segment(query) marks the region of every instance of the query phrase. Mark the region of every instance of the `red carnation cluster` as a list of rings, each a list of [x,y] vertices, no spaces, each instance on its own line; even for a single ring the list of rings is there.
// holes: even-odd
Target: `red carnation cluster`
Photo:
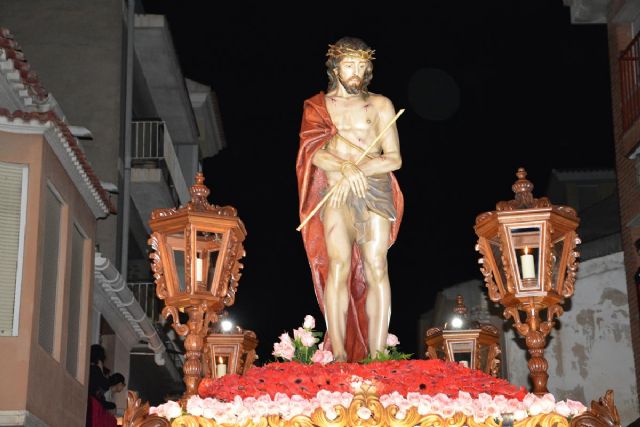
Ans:
[[[405,396],[411,392],[435,396],[439,392],[455,398],[459,391],[469,392],[474,399],[481,393],[492,395],[503,395],[507,398],[523,399],[527,392],[523,387],[516,386],[502,379],[495,378],[480,371],[466,368],[456,363],[433,360],[395,361],[375,362],[367,364],[345,363],[318,364],[308,365],[295,362],[275,363],[250,369],[245,376],[228,375],[218,379],[205,378],[199,385],[199,393],[202,398],[210,397],[225,401],[231,401],[236,395],[242,397],[257,397],[267,394],[273,398],[277,392],[291,396],[296,394],[308,399],[315,397],[318,391],[322,390],[355,393],[351,386],[355,376],[372,382],[376,387],[378,395],[389,394],[396,391]]]

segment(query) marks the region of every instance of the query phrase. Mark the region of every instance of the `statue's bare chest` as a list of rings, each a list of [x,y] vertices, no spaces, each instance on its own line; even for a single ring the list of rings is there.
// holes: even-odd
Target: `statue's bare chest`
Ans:
[[[375,125],[378,115],[376,110],[372,103],[359,97],[343,98],[327,96],[326,102],[328,111],[334,124],[338,130],[343,131],[362,130],[366,130],[371,128]]]

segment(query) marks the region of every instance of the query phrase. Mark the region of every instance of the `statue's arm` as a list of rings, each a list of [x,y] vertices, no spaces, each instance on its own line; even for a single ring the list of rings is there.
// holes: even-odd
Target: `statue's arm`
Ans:
[[[317,167],[327,172],[340,172],[344,160],[336,156],[328,150],[323,148],[316,151],[312,158],[312,164]]]
[[[400,168],[402,164],[397,127],[394,123],[385,133],[381,138],[382,155],[372,159],[368,159],[359,165],[360,170],[367,176],[376,175],[394,171]],[[386,125],[392,121],[396,114],[394,107],[390,100],[386,97],[380,96],[376,101],[376,106],[379,112],[379,119],[377,125],[377,132],[380,132]]]

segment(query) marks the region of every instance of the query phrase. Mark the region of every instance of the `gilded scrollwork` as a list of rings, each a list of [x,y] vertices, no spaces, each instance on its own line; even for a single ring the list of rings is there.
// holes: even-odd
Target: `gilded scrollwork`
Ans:
[[[553,273],[553,245],[552,236],[554,231],[552,223],[547,223],[545,228],[543,226],[544,234],[542,241],[546,248],[543,252],[545,255],[544,259],[545,267],[545,274],[542,285],[544,290],[548,292],[554,290]]]
[[[243,423],[242,427],[384,427],[460,427],[464,426],[475,427],[498,427],[508,425],[515,427],[596,427],[620,427],[620,418],[613,400],[613,391],[609,390],[598,402],[592,401],[591,408],[581,415],[572,418],[570,423],[566,417],[554,412],[532,416],[513,422],[511,414],[505,414],[500,418],[489,417],[482,421],[478,421],[471,415],[467,416],[459,412],[447,418],[437,414],[420,414],[414,405],[403,412],[395,405],[383,406],[373,388],[365,384],[356,394],[348,408],[341,405],[335,406],[330,417],[322,408],[315,409],[310,416],[300,415],[285,419],[278,415],[250,419]],[[185,414],[170,421],[155,415],[149,415],[149,404],[142,404],[136,393],[129,391],[128,405],[123,418],[123,427],[222,427],[212,419]],[[223,424],[227,427],[239,427],[241,425]]]
[[[189,333],[189,329],[187,325],[182,324],[179,317],[177,308],[173,306],[166,306],[162,309],[162,316],[166,319],[168,319],[170,315],[173,319],[172,325],[174,329],[178,335],[183,336],[187,335]]]
[[[128,391],[127,400],[127,407],[123,415],[123,421],[122,425],[125,427],[168,427],[172,424],[165,418],[153,415],[149,415],[149,406],[148,402],[142,403],[136,392]]]
[[[490,265],[487,265],[487,253],[484,241],[481,238],[476,245],[476,250],[482,255],[478,262],[480,265],[480,270],[483,276],[485,284],[488,290],[489,298],[494,302],[500,301],[501,296],[497,285],[494,279],[494,274]]]
[[[578,263],[577,259],[580,255],[578,251],[575,250],[576,245],[581,243],[580,239],[574,232],[572,237],[571,235],[567,240],[573,243],[573,246],[571,247],[567,261],[567,269],[563,286],[562,291],[563,297],[569,297],[573,295],[578,267]]]
[[[619,427],[621,423],[620,417],[614,402],[614,394],[613,390],[607,390],[604,396],[597,401],[592,401],[591,406],[586,412],[576,417],[571,420],[571,427]]]
[[[559,304],[553,304],[547,308],[547,320],[540,323],[540,330],[545,336],[549,334],[555,324],[554,318],[559,317],[563,314],[564,310]]]
[[[513,306],[509,307],[506,307],[503,313],[504,319],[513,318],[514,326],[519,333],[523,336],[525,336],[529,333],[530,329],[529,325],[521,322],[520,314],[517,308]]]
[[[156,286],[156,293],[159,299],[164,299],[168,296],[168,292],[165,279],[164,268],[160,254],[159,248],[161,236],[157,233],[153,233],[147,243],[152,247],[153,251],[149,254],[149,258],[151,261],[151,267]]]

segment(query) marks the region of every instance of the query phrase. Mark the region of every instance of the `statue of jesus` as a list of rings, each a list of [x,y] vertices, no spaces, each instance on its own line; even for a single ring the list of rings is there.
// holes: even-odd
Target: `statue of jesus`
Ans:
[[[391,295],[387,262],[387,251],[396,238],[403,212],[403,197],[392,171],[399,169],[402,163],[397,128],[394,124],[380,136],[382,129],[394,120],[395,110],[389,98],[368,91],[368,85],[372,78],[374,51],[360,39],[345,36],[329,47],[326,64],[329,81],[327,93],[321,92],[305,101],[300,136],[300,145],[296,164],[300,201],[299,209],[301,220],[305,220],[327,192],[337,186],[318,214],[313,216],[301,231],[310,264],[316,295],[327,324],[328,341],[325,345],[333,352],[336,361],[357,361],[385,350],[391,311]],[[360,164],[356,162],[378,136],[378,140]]]

